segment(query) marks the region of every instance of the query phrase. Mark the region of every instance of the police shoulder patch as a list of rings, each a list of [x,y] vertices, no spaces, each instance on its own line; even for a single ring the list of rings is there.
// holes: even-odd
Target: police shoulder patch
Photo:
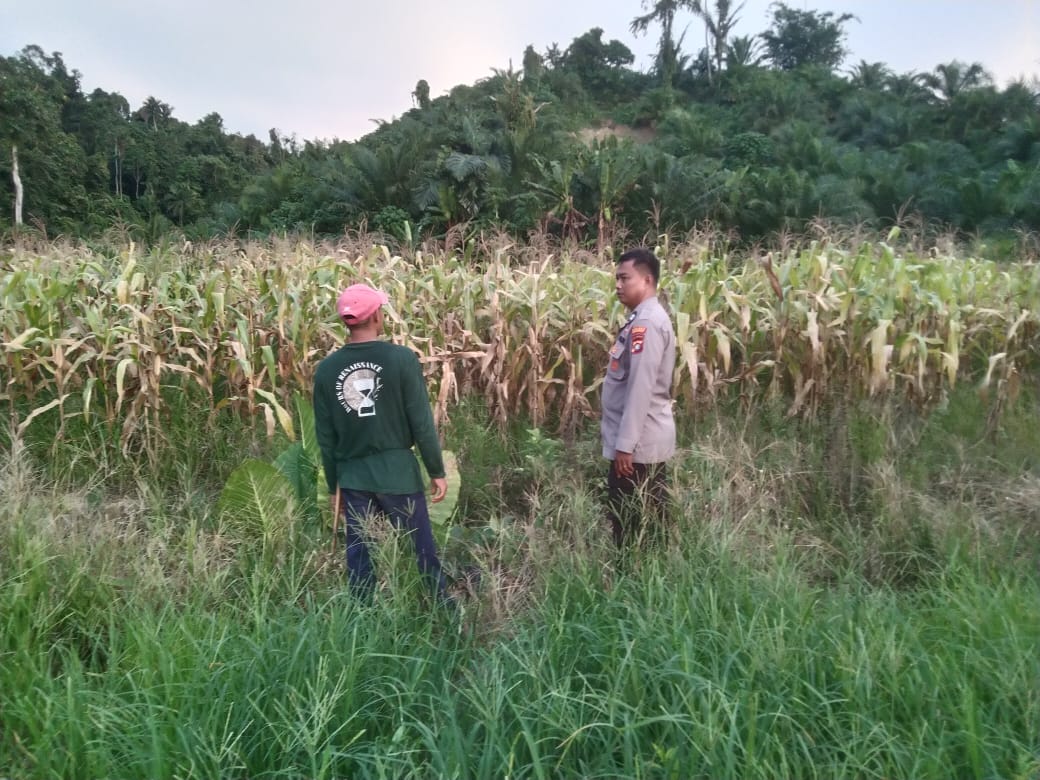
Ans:
[[[637,326],[632,328],[631,333],[631,354],[638,354],[642,352],[647,328],[644,326]]]

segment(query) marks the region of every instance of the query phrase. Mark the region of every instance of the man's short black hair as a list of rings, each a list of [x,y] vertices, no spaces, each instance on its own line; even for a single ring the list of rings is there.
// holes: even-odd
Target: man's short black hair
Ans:
[[[640,267],[651,274],[654,281],[655,286],[659,283],[660,271],[660,262],[652,250],[645,248],[636,248],[625,252],[618,258],[617,265],[630,261],[632,261],[634,267]]]

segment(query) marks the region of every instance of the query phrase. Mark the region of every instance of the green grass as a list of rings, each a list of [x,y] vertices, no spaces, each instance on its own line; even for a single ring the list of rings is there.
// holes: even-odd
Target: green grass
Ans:
[[[716,410],[688,416],[673,476],[678,507],[668,546],[617,560],[599,516],[600,471],[594,429],[563,443],[521,426],[505,437],[485,424],[475,406],[458,410],[447,433],[467,483],[460,514],[467,526],[444,552],[450,568],[473,563],[483,568],[482,586],[457,615],[427,608],[407,550],[386,539],[378,548],[382,585],[372,605],[354,602],[320,527],[303,527],[273,561],[223,525],[215,510],[219,479],[205,476],[199,431],[188,422],[170,427],[161,472],[153,476],[99,444],[89,458],[119,476],[110,483],[68,471],[67,455],[7,444],[0,468],[0,777],[475,778],[637,777],[642,778],[1036,778],[1040,772],[1040,551],[1035,399],[1024,398],[995,422],[970,394],[924,420],[906,419],[888,408],[833,409],[813,422],[788,420],[780,410]],[[248,452],[214,443],[212,473],[227,475]],[[252,432],[228,426],[227,439],[269,453]]]

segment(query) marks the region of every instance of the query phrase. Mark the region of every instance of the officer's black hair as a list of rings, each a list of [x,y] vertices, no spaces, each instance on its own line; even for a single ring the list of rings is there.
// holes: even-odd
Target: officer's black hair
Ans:
[[[652,275],[655,286],[659,283],[660,271],[660,262],[652,250],[645,248],[637,248],[626,251],[619,257],[617,263],[619,265],[632,260],[634,267],[641,267]]]

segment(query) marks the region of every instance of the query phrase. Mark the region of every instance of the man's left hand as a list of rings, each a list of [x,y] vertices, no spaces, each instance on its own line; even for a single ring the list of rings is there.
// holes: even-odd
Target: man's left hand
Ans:
[[[634,467],[632,457],[632,453],[619,451],[615,451],[614,466],[616,474],[621,477],[631,477],[634,473]]]

